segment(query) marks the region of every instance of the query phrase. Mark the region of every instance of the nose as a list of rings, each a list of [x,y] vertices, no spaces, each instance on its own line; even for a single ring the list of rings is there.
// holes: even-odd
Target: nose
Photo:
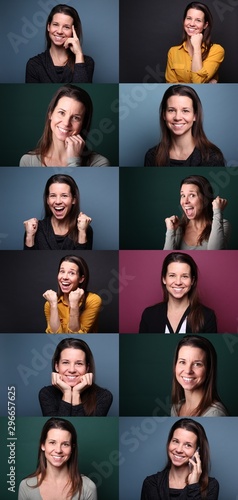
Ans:
[[[57,195],[55,200],[56,202],[56,204],[60,204],[61,203],[61,199],[60,195]]]
[[[193,368],[192,364],[190,364],[186,366],[185,372],[189,374],[193,373]]]
[[[181,120],[181,112],[178,110],[175,111],[174,119],[177,121]]]
[[[63,453],[62,452],[61,446],[60,443],[56,443],[55,447],[55,451],[59,454]]]
[[[69,367],[68,371],[71,373],[74,373],[75,372],[75,368],[74,364],[71,364]]]
[[[182,281],[180,276],[176,276],[175,284],[178,285],[180,285]]]
[[[181,453],[182,453],[182,444],[181,443],[177,443],[176,448],[176,452]]]

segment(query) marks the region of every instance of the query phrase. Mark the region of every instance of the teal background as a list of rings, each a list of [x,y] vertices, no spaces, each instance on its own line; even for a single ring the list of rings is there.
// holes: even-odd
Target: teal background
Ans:
[[[133,335],[120,335],[120,361],[119,365],[120,411],[120,416],[136,416],[140,415],[149,416],[170,416],[171,401],[172,371],[174,354],[177,344],[181,339],[181,335],[155,335],[151,334]],[[227,408],[231,416],[238,416],[238,399],[234,396],[237,392],[238,358],[238,336],[227,334],[204,334],[203,336],[212,342],[217,352],[217,383],[218,393],[222,401]]]
[[[180,204],[180,183],[187,175],[201,175],[207,178],[212,185],[215,196],[219,196],[228,200],[228,204],[224,211],[224,218],[231,223],[231,235],[228,249],[238,249],[238,231],[236,230],[238,213],[237,197],[238,187],[238,167],[169,167],[148,168],[144,169],[138,168],[134,169],[126,168],[120,168],[119,184],[120,188],[119,203],[119,213],[120,249],[163,249],[166,229],[164,219],[175,214],[180,217],[183,213]]]
[[[1,104],[2,122],[4,125],[1,138],[4,145],[1,149],[1,158],[0,162],[1,166],[18,166],[21,157],[30,150],[34,149],[43,132],[48,105],[57,89],[63,85],[52,84],[1,84]],[[105,156],[109,159],[112,166],[118,166],[118,84],[80,84],[79,86],[85,90],[90,96],[93,102],[93,118],[91,126],[90,144],[90,148]],[[107,126],[102,122],[107,119]],[[106,129],[105,134],[101,131]],[[111,130],[110,134],[107,130]]]
[[[73,424],[76,429],[78,437],[79,465],[80,472],[89,477],[95,482],[98,488],[98,500],[118,500],[118,467],[113,456],[114,450],[118,450],[118,419],[113,417],[98,418],[96,417],[79,419],[81,418],[66,418]],[[16,493],[8,492],[6,486],[7,484],[6,475],[9,471],[10,465],[7,464],[8,455],[7,446],[7,419],[2,417],[0,421],[2,430],[1,434],[2,450],[1,498],[4,500],[16,500],[18,487],[21,480],[36,469],[39,440],[43,424],[49,419],[44,417],[24,418],[17,418],[16,423],[16,457],[17,461],[16,470]],[[99,465],[99,471],[95,464]]]

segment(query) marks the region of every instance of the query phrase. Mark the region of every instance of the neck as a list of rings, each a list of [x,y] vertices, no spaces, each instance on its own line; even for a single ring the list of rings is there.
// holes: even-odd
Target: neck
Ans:
[[[197,389],[193,391],[189,390],[190,391],[186,390],[184,391],[185,395],[185,403],[187,410],[189,410],[191,412],[199,405],[204,395],[204,390],[202,389]]]
[[[186,310],[190,303],[187,295],[181,299],[174,298],[173,296],[169,295],[168,302],[168,311],[174,310],[181,311],[181,310],[184,311]]]
[[[66,50],[63,46],[59,47],[55,46],[56,45],[51,45],[49,51],[54,64],[57,65],[64,65],[67,63],[68,59],[67,51]]]
[[[52,480],[51,479],[55,481],[58,480],[68,480],[69,476],[68,468],[67,464],[65,464],[59,468],[53,466],[47,462],[46,474],[46,478],[50,480]]]
[[[69,228],[68,220],[66,219],[60,220],[56,219],[52,214],[51,220],[51,224],[53,228],[54,234],[63,235],[67,233]]]
[[[206,226],[206,222],[204,218],[203,217],[199,217],[199,218],[191,220],[188,221],[188,225],[195,230],[199,231],[200,233]]]
[[[181,489],[185,487],[186,483],[186,480],[189,473],[189,469],[187,464],[184,464],[186,465],[179,467],[175,467],[172,463],[171,466],[169,473],[169,483],[171,483],[176,487],[181,488]]]
[[[46,159],[48,158],[50,162],[54,161],[53,162],[60,166],[66,166],[67,164],[67,156],[66,149],[64,141],[60,141],[53,137],[52,139],[52,143],[47,154]]]
[[[180,153],[192,150],[194,149],[195,145],[194,139],[192,135],[191,129],[181,136],[175,136],[173,135],[171,139],[171,149]]]

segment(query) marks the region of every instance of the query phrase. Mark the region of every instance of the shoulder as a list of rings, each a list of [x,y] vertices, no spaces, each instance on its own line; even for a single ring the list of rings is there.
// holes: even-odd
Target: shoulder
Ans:
[[[86,300],[86,304],[89,305],[101,305],[102,301],[101,297],[97,294],[92,292],[88,292],[88,294]]]
[[[96,486],[94,482],[88,477],[84,475],[81,475],[83,484],[83,493],[90,492],[96,492]]]
[[[47,51],[45,51],[41,53],[36,55],[36,56],[31,57],[28,61],[27,64],[42,64],[43,60],[44,62],[47,56]]]
[[[94,151],[92,151],[89,156],[87,160],[87,165],[91,167],[97,167],[110,166],[110,163],[108,159],[102,155]]]
[[[112,393],[107,389],[103,388],[99,386],[96,386],[96,391],[97,397],[99,397],[103,396],[107,398],[112,400],[113,398]]]
[[[218,402],[215,402],[206,410],[202,416],[212,416],[216,417],[221,416],[228,416],[227,412],[223,404],[222,403],[217,401]]]
[[[94,65],[94,60],[91,56],[85,55],[84,54],[84,58],[85,64],[90,65]]]
[[[209,477],[208,479],[209,481],[208,485],[208,489],[211,493],[213,491],[218,493],[219,491],[219,482],[213,477]]]
[[[33,490],[29,488],[31,488],[34,487],[37,485],[37,478],[35,475],[34,477],[26,478],[21,481],[19,487],[19,491],[21,491],[28,492],[29,490],[30,489],[31,492],[38,491],[38,488],[37,490],[33,489]],[[36,496],[32,497],[35,498],[35,497]]]
[[[20,167],[26,166],[24,167],[35,166],[41,166],[41,164],[40,160],[38,156],[34,154],[26,154],[21,157],[19,165],[20,165]]]
[[[167,308],[167,304],[164,302],[162,302],[155,304],[144,309],[143,314],[157,314],[162,312],[166,312]]]
[[[157,488],[162,478],[167,474],[167,470],[163,471],[161,471],[146,477],[144,481],[143,482],[143,487],[144,491],[152,491]]]
[[[213,311],[214,310],[208,307],[203,304],[201,304],[201,307],[204,315],[208,317],[213,316],[215,316],[215,312]]]
[[[224,56],[225,52],[224,48],[219,44],[212,44],[210,49],[209,53],[214,53],[218,54],[218,53]]]
[[[52,385],[48,385],[50,386],[45,386],[39,390],[39,396],[43,395],[47,395],[51,397],[56,396],[57,396],[59,393],[61,398],[61,393],[59,389],[56,387]]]
[[[179,45],[178,45],[170,47],[169,51],[168,52],[169,55],[173,55],[178,51],[182,49],[183,49],[183,44]]]
[[[155,166],[155,162],[157,146],[155,146],[151,148],[146,152],[144,162],[144,166]]]

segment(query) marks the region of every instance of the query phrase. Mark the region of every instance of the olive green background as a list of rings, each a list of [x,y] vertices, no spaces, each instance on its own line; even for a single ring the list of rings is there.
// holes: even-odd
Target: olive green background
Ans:
[[[0,166],[18,166],[21,157],[29,151],[34,149],[43,132],[48,106],[55,92],[62,85],[49,83],[51,84],[1,84],[1,114],[2,126],[1,137],[2,141]],[[109,159],[112,166],[118,166],[119,162],[118,155],[118,84],[76,84],[89,93],[93,103],[93,118],[91,126],[91,134],[94,130],[90,143],[88,144],[90,148],[105,156]],[[102,130],[107,130],[103,134]]]
[[[77,431],[78,440],[79,462],[79,469],[81,473],[91,478],[97,484],[98,500],[118,500],[118,467],[114,455],[118,448],[118,419],[114,417],[101,418],[93,417],[76,418],[70,417],[66,419],[73,424]],[[7,441],[7,418],[1,416],[1,437],[2,461],[1,498],[5,500],[16,500],[19,484],[21,480],[36,469],[37,458],[39,441],[42,428],[44,424],[48,419],[44,417],[24,418],[17,417],[16,421],[16,456],[17,460],[16,469],[16,493],[7,492],[7,475],[10,467],[7,463],[8,454],[7,445],[10,441]],[[95,463],[99,466],[99,470],[95,467]]]
[[[154,335],[150,334],[134,335],[125,334],[120,336],[120,361],[119,366],[120,408],[119,412],[121,416],[163,416],[170,415],[171,403],[172,371],[174,353],[177,345],[182,337],[179,335]],[[204,334],[203,336],[212,342],[217,352],[217,383],[218,393],[222,401],[228,409],[230,416],[238,416],[237,382],[238,368],[238,334]]]
[[[207,178],[212,185],[215,196],[219,196],[228,200],[228,204],[224,212],[224,218],[231,223],[231,235],[229,243],[229,249],[238,249],[238,233],[237,229],[238,211],[237,195],[238,191],[238,167],[151,167],[141,168],[121,168],[119,183],[120,187],[119,210],[120,217],[119,221],[120,235],[120,249],[163,249],[166,229],[164,219],[172,215],[182,216],[182,210],[180,206],[180,182],[189,175],[202,175]]]

